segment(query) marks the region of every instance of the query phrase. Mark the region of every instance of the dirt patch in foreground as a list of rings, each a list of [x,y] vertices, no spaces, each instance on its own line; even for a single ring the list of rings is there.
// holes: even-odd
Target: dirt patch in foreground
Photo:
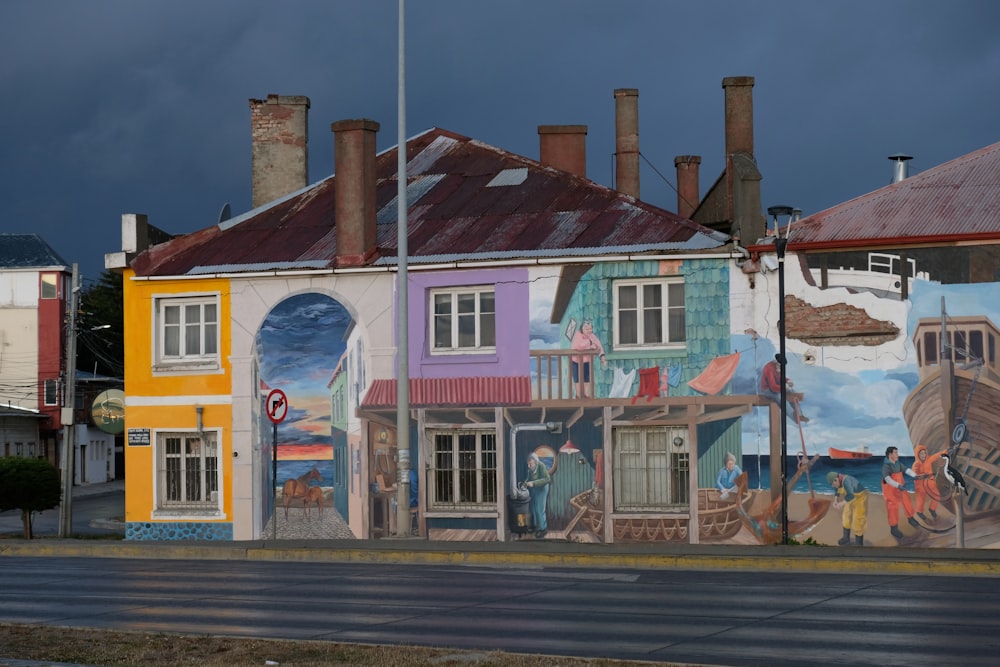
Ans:
[[[219,667],[279,665],[299,667],[341,665],[380,667],[416,666],[457,667],[536,667],[540,664],[556,667],[597,667],[658,666],[667,667],[672,663],[635,662],[482,652],[416,647],[375,646],[308,641],[263,640],[259,639],[92,630],[41,626],[0,624],[0,658],[57,662],[104,666],[123,665],[146,665],[160,667]]]

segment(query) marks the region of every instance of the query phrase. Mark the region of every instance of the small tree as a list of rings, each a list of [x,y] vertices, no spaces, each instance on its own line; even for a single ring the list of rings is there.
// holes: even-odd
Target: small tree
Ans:
[[[46,460],[20,457],[0,457],[0,511],[20,509],[25,539],[32,539],[32,514],[57,507],[62,499],[58,469]]]

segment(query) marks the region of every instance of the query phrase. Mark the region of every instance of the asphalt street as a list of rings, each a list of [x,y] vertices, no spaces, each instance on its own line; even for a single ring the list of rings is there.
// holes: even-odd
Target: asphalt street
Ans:
[[[993,578],[774,572],[734,572],[675,569],[290,562],[281,561],[5,557],[0,563],[0,622],[36,623],[57,626],[378,644],[423,645],[467,650],[595,657],[711,665],[791,667],[805,665],[938,667],[942,665],[992,666],[1000,650],[1000,580]]]

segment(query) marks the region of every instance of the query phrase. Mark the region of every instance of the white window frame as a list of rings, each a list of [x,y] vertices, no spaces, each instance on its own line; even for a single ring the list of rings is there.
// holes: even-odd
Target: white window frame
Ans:
[[[499,496],[498,489],[498,438],[495,430],[477,429],[458,429],[454,430],[428,430],[426,435],[429,448],[426,476],[421,482],[427,491],[429,511],[451,511],[460,510],[483,511],[496,511]]]
[[[155,435],[154,454],[156,463],[155,480],[155,503],[154,518],[201,518],[222,516],[222,482],[220,434],[217,430],[206,430],[201,432],[193,431],[158,431]],[[196,461],[197,465],[191,466],[190,461]]]
[[[165,371],[215,370],[220,369],[221,323],[221,310],[219,293],[188,295],[164,295],[154,297],[153,330],[154,370]],[[198,350],[189,350],[188,334],[193,333],[196,327]],[[189,308],[198,308],[198,322],[189,320]],[[177,321],[167,322],[168,309],[176,309]],[[205,320],[207,307],[214,307],[214,321]],[[176,349],[168,349],[168,344],[175,342],[168,332],[176,331]]]
[[[613,431],[614,509],[621,512],[682,511],[690,508],[690,453],[688,432],[681,428],[663,426],[659,427],[616,427]]]
[[[47,379],[43,381],[43,404],[46,406],[53,406],[60,405],[60,384],[59,380],[53,379]]]
[[[681,305],[670,305],[669,300],[671,286],[679,286],[684,289],[684,278],[680,276],[618,280],[614,282],[613,297],[614,319],[614,338],[613,343],[616,350],[684,349],[686,345],[686,298]],[[622,319],[626,313],[635,311],[636,327],[636,341],[622,341]],[[648,317],[659,317],[660,328],[664,340],[646,342],[645,337],[645,325]],[[660,305],[655,309],[645,303],[644,288],[657,285],[660,289]],[[621,302],[621,288],[635,288],[636,300],[635,308],[626,308]],[[670,317],[678,314],[684,319],[680,337],[671,338]]]
[[[494,285],[487,286],[435,288],[429,291],[428,327],[429,331],[430,351],[432,355],[476,354],[496,353],[496,291]],[[448,318],[449,330],[451,338],[450,345],[438,345],[437,321]],[[459,344],[461,323],[471,321],[474,327],[472,345]],[[470,295],[475,296],[474,311],[459,313],[459,298]],[[436,313],[438,301],[450,296],[450,305],[447,313]],[[493,311],[483,310],[483,295],[492,295]]]

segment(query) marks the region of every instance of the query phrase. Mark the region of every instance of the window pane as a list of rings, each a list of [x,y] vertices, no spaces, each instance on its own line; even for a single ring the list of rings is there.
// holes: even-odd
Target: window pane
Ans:
[[[458,318],[458,347],[465,348],[476,348],[476,318],[474,314],[460,314]]]
[[[204,304],[204,311],[203,315],[205,324],[210,324],[217,323],[217,316],[216,318],[217,307],[215,303]]]
[[[496,439],[495,434],[489,433],[484,433],[479,436],[481,442],[482,494],[481,501],[485,503],[495,503],[497,499],[497,479],[496,468],[497,464],[496,451]]]
[[[478,497],[477,490],[477,467],[476,436],[472,434],[460,434],[458,437],[459,497],[460,502],[476,502]]]
[[[473,293],[457,294],[457,310],[459,314],[475,313],[476,303],[476,294]]]
[[[473,293],[457,294],[458,330],[458,347],[465,348],[472,348],[477,347],[476,338],[476,294]]]
[[[618,292],[619,308],[628,308],[632,309],[637,307],[637,288],[634,286],[621,286]]]
[[[496,342],[495,327],[495,316],[493,313],[481,316],[480,331],[480,342],[482,347],[495,347]]]
[[[924,345],[926,361],[927,364],[937,364],[938,356],[937,354],[938,350],[936,333],[930,331],[924,332]]]
[[[185,329],[185,344],[184,355],[196,355],[201,354],[201,305],[190,305],[184,307]]]
[[[179,340],[180,332],[178,327],[169,327],[164,330],[164,354],[167,356],[180,356],[180,345]]]
[[[185,347],[184,352],[185,356],[192,355],[199,355],[201,349],[200,340],[201,328],[197,325],[187,325],[185,328]]]
[[[974,359],[983,359],[983,331],[971,331],[969,335],[969,354]]]
[[[218,461],[217,444],[213,441],[207,441],[205,444],[205,467],[206,475],[205,484],[207,493],[218,492]],[[210,496],[206,495],[205,500],[210,500]]]
[[[686,339],[686,325],[685,312],[682,310],[671,310],[668,315],[669,337],[669,342],[684,342]]]
[[[167,501],[179,501],[181,498],[181,471],[180,448],[180,438],[171,437],[165,439],[164,443],[165,492]]]
[[[451,313],[451,295],[438,294],[434,296],[434,348],[448,348],[452,347],[452,337],[451,330],[452,326]]]
[[[204,344],[205,348],[205,354],[217,354],[217,325],[213,324],[205,326],[205,340]]]
[[[45,405],[56,405],[58,402],[58,383],[54,380],[46,380],[44,384],[44,401]]]
[[[195,438],[190,438],[185,440],[185,499],[189,501],[197,501],[202,499],[201,494],[201,467],[200,463],[201,449],[201,443],[199,439]]]
[[[434,465],[435,469],[434,488],[434,498],[437,502],[446,503],[454,502],[454,496],[451,443],[451,437],[439,433],[435,438],[435,446]]]
[[[644,309],[643,316],[643,342],[647,344],[659,343],[663,342],[663,334],[662,309]]]
[[[684,296],[684,285],[681,283],[673,283],[668,286],[668,306],[672,308],[677,307],[682,307],[685,305]]]
[[[687,504],[689,500],[688,483],[689,485],[689,455],[686,453],[676,453],[671,456],[671,466],[670,470],[671,480],[671,496],[670,501],[674,504]]]
[[[495,347],[495,297],[493,292],[482,292],[480,296],[480,345],[484,347]]]
[[[495,296],[493,292],[482,292],[480,295],[480,313],[495,313]]]
[[[57,287],[57,278],[56,274],[43,274],[41,277],[41,299],[52,299],[57,298],[58,294]]]

